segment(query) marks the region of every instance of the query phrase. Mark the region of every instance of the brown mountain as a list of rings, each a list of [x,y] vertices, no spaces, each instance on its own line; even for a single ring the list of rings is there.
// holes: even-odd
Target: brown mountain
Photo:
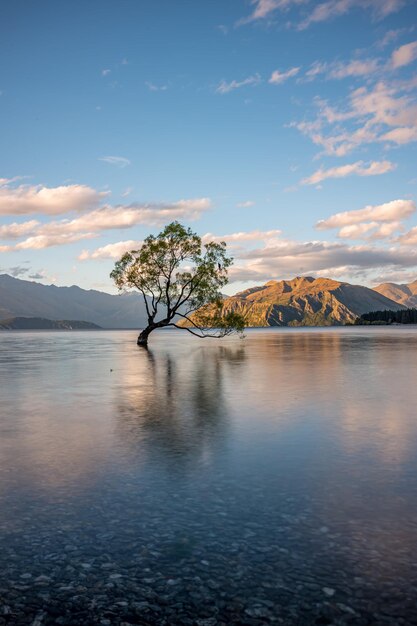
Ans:
[[[298,277],[291,280],[277,281],[271,281],[262,286],[254,287],[246,290],[224,300],[223,309],[225,313],[231,311],[238,312],[246,317],[247,327],[288,326],[318,326],[341,325],[352,322],[363,313],[378,310],[398,310],[404,307],[371,289],[326,278]]]
[[[407,284],[383,283],[374,288],[375,291],[396,302],[409,308],[417,307],[417,279],[411,283]]]

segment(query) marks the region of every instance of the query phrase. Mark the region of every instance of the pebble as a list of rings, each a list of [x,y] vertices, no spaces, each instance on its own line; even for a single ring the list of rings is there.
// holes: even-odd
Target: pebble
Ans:
[[[326,596],[330,597],[334,596],[335,592],[336,591],[332,588],[328,587],[323,587],[322,591],[323,591]]]

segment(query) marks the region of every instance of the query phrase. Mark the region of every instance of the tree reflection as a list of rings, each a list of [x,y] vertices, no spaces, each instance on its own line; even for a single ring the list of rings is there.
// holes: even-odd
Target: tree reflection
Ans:
[[[245,360],[245,350],[244,346],[236,347],[202,347],[180,356],[175,353],[142,351],[129,361],[129,370],[126,374],[126,383],[120,386],[117,401],[117,431],[124,444],[141,457],[151,455],[153,460],[178,463],[208,461],[213,452],[221,446],[226,437],[228,425],[227,389],[237,383],[239,372]]]

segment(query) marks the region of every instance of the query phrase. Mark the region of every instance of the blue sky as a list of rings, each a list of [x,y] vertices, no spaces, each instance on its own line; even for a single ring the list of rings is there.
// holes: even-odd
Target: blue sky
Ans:
[[[46,283],[114,290],[108,276],[118,256],[175,218],[191,227],[203,236],[225,238],[235,259],[228,292],[267,281],[305,274],[330,277],[371,285],[384,280],[404,283],[417,278],[417,152],[417,4],[415,0],[139,0],[45,1],[3,0],[0,28],[0,114],[1,131],[0,172],[0,271]]]

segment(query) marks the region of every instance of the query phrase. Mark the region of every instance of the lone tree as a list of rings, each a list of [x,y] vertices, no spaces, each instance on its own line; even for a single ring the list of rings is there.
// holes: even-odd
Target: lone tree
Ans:
[[[244,318],[235,312],[222,313],[222,297],[220,291],[228,282],[227,271],[234,260],[226,255],[226,242],[211,242],[203,245],[200,237],[189,229],[175,221],[168,225],[156,236],[150,235],[144,241],[140,249],[125,253],[115,266],[110,275],[120,291],[136,287],[143,296],[149,325],[140,334],[137,341],[138,345],[146,347],[150,333],[159,328],[173,326],[200,337],[223,337],[233,332],[242,332],[244,328]]]

